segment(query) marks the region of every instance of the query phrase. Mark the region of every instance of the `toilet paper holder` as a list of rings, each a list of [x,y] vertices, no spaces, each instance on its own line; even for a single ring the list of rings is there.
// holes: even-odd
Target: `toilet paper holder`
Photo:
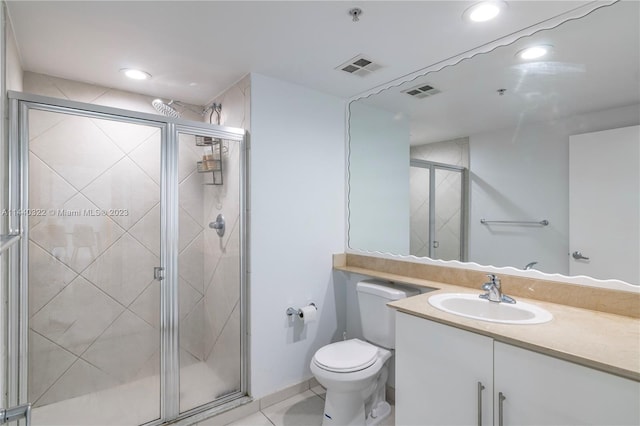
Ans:
[[[291,317],[295,315],[302,319],[304,316],[303,312],[301,308],[298,308],[288,307],[286,311],[287,316]],[[308,306],[313,306],[317,311],[317,306],[315,303],[311,302]]]

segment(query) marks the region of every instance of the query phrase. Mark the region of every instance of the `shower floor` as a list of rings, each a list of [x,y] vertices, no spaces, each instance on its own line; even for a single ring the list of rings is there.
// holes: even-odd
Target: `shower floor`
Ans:
[[[118,426],[133,426],[149,422],[159,418],[159,409],[160,395],[156,392],[150,392],[149,389],[159,389],[159,376],[156,375],[108,389],[43,406],[34,408],[32,412],[32,426],[105,426],[109,425]],[[209,368],[205,362],[200,362],[181,369],[181,379],[189,386],[184,386],[188,390],[180,392],[180,405],[188,410],[214,400],[223,390],[212,385],[221,382],[220,378]]]

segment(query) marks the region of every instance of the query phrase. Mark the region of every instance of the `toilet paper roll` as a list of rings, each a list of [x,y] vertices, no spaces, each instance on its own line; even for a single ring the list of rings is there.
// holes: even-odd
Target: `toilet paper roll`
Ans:
[[[304,307],[300,308],[299,313],[299,315],[301,319],[304,324],[316,321],[317,311],[316,307],[309,305]]]

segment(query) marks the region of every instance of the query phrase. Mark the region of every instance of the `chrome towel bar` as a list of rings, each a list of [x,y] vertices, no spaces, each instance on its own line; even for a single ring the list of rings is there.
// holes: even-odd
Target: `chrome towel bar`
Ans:
[[[549,225],[549,221],[545,219],[538,221],[516,221],[502,220],[504,221],[498,220],[492,220],[480,219],[480,223],[485,225],[494,224],[512,224],[519,225],[517,224],[524,225],[538,225],[545,226]]]

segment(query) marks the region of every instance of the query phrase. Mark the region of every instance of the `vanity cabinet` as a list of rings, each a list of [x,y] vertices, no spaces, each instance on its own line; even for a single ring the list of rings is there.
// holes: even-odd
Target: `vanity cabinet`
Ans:
[[[640,383],[496,341],[491,338],[406,314],[397,311],[396,323],[396,425],[452,425],[494,425],[498,426],[553,425],[640,425]]]

